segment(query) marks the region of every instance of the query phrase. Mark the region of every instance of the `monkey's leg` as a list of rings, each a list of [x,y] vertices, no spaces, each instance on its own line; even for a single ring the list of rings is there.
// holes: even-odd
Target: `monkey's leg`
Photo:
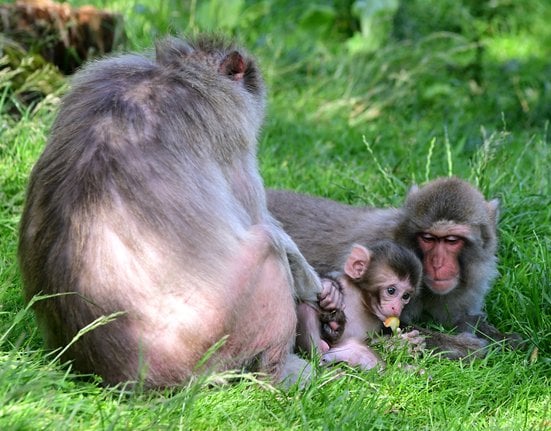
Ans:
[[[438,353],[440,353],[449,359],[457,359],[469,357],[484,357],[486,354],[487,341],[477,337],[473,333],[464,332],[457,334],[448,334],[430,330],[418,326],[414,326],[415,330],[419,331],[419,334],[425,337],[426,348],[433,350]]]
[[[302,372],[309,374],[307,362],[291,354],[294,343],[297,319],[295,308],[295,298],[290,270],[284,250],[273,239],[271,227],[263,225],[256,225],[251,228],[250,237],[244,245],[244,251],[241,255],[238,263],[241,281],[251,286],[247,293],[247,310],[241,313],[237,328],[243,340],[248,340],[249,346],[260,346],[260,351],[257,357],[258,371],[265,372],[275,377],[276,380],[296,380]],[[250,273],[246,269],[252,267],[257,268]]]
[[[316,350],[321,353],[325,352],[330,349],[328,343],[321,338],[321,324],[318,310],[308,303],[300,302],[297,307],[297,317],[298,319],[296,341],[296,348],[304,353],[309,354]]]
[[[352,366],[357,366],[365,370],[371,369],[378,365],[384,366],[384,362],[379,358],[377,354],[361,341],[353,338],[349,338],[332,347],[329,351],[323,354],[322,359],[323,363],[344,362]]]

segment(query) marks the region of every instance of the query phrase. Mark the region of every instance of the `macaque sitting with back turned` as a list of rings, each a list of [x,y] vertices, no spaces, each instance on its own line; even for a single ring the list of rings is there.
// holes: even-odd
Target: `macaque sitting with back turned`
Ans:
[[[106,385],[141,380],[146,387],[179,386],[198,373],[240,368],[264,373],[276,381],[291,381],[308,372],[307,363],[292,353],[296,327],[296,299],[325,306],[325,299],[320,280],[290,238],[267,212],[264,188],[256,160],[257,137],[264,116],[265,92],[262,77],[254,59],[239,46],[218,36],[202,35],[187,40],[171,38],[158,41],[154,56],[128,54],[90,63],[73,77],[72,90],[64,98],[45,149],[32,170],[20,229],[19,260],[27,302],[40,293],[48,296],[33,305],[48,348],[63,349],[63,361],[72,361],[73,370],[100,375]],[[105,316],[113,318],[89,331],[90,325]]]
[[[389,326],[388,320],[398,320],[403,308],[416,293],[421,280],[422,268],[421,263],[413,252],[391,241],[386,240],[375,242],[367,248],[358,244],[354,244],[341,265],[342,271],[331,272],[329,281],[339,285],[344,297],[344,309],[331,312],[323,310],[319,312],[306,302],[298,305],[297,349],[309,352],[314,346],[321,352],[323,362],[343,362],[366,369],[374,368],[381,360],[365,343],[366,335],[378,332],[385,326]],[[414,343],[420,342],[417,331],[403,335]]]

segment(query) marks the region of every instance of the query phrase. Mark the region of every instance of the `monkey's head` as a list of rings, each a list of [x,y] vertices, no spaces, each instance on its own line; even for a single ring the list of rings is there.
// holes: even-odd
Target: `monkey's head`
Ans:
[[[255,120],[253,126],[255,130],[259,128],[263,118],[265,103],[265,87],[261,73],[253,57],[247,53],[233,42],[219,35],[207,34],[201,34],[194,38],[184,39],[169,37],[156,42],[156,62],[164,67],[181,70],[186,79],[197,83],[195,90],[201,93],[202,97],[210,98],[213,104],[220,103],[216,98],[216,90],[226,94],[226,103],[231,102],[236,113],[246,113],[245,118]],[[201,88],[201,82],[207,83],[207,87]],[[197,75],[200,79],[192,79]]]
[[[465,181],[453,177],[434,180],[421,188],[413,187],[408,194],[405,202],[403,219],[397,233],[397,238],[400,238],[416,251],[423,263],[423,282],[436,294],[447,294],[459,285],[469,262],[484,260],[488,256],[495,254],[496,246],[496,226],[499,204],[498,200],[486,201],[481,193]]]
[[[382,323],[389,317],[399,317],[404,307],[416,294],[421,280],[422,268],[420,261],[412,251],[392,241],[382,240],[371,244],[367,248],[357,244],[353,246],[344,266],[344,272],[358,287],[362,291],[366,306]]]

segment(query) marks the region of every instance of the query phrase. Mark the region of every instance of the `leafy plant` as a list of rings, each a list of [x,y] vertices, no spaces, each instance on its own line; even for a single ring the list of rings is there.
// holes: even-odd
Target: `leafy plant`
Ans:
[[[14,113],[19,113],[27,106],[37,102],[48,95],[57,93],[65,87],[65,79],[56,67],[46,61],[38,54],[29,54],[16,43],[0,35],[0,92],[1,96],[0,103],[0,109]]]
[[[371,52],[376,50],[383,46],[391,34],[392,30],[393,17],[398,9],[399,4],[399,0],[356,0],[352,7],[352,14],[356,16],[360,22],[360,32],[356,34],[347,41],[347,47],[352,53],[361,52]]]

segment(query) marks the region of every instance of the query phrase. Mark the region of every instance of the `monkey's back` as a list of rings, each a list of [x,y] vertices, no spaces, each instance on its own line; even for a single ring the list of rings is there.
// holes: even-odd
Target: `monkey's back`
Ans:
[[[401,215],[400,211],[394,208],[384,209],[351,206],[327,199],[281,190],[267,190],[267,197],[268,209],[272,214],[282,225],[284,229],[296,243],[307,260],[320,274],[324,274],[342,269],[345,259],[354,243],[365,245],[381,239],[392,238],[394,226]]]
[[[241,193],[254,195],[262,185],[255,170],[255,132],[250,130],[262,115],[248,122],[243,93],[200,62],[179,63],[174,67],[163,67],[151,59],[134,54],[93,62],[76,75],[71,92],[64,98],[46,147],[32,171],[20,229],[19,259],[27,301],[40,292],[62,296],[37,302],[35,310],[47,344],[51,348],[67,346],[79,331],[101,316],[118,313],[115,320],[86,334],[67,351],[79,371],[100,373],[108,383],[135,378],[143,348],[150,343],[158,349],[151,362],[151,380],[159,384],[180,381],[191,372],[203,353],[229,331],[223,324],[234,314],[232,298],[224,289],[224,275],[250,225],[260,222],[263,202],[239,198],[232,192],[237,186]],[[197,307],[206,311],[201,319],[196,317]],[[197,333],[210,335],[197,339]]]

